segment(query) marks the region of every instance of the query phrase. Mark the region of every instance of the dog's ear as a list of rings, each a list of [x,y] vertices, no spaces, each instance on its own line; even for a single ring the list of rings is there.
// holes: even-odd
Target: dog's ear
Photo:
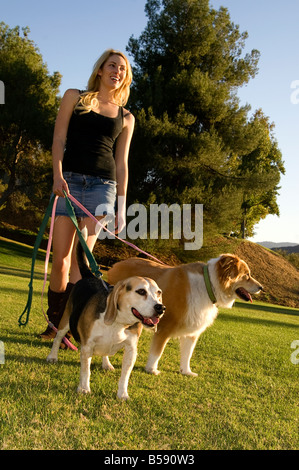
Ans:
[[[230,254],[222,254],[218,262],[219,272],[219,276],[223,283],[226,283],[237,278],[239,273],[239,268],[240,260],[237,256]]]
[[[119,281],[114,287],[112,291],[109,295],[107,301],[107,306],[105,315],[104,319],[104,323],[107,325],[111,325],[115,320],[117,313],[118,301],[121,290],[124,288],[125,284],[123,281]]]

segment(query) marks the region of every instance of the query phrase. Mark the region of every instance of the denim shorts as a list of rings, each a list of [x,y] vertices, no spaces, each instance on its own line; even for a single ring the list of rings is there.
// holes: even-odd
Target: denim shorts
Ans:
[[[63,176],[67,183],[69,188],[70,194],[76,199],[94,216],[110,215],[114,216],[115,212],[116,194],[116,182],[111,180],[105,179],[99,177],[70,172],[63,172]],[[56,216],[68,216],[66,208],[65,199],[61,197],[58,198],[56,210]],[[76,204],[72,202],[76,216],[79,218],[88,217]]]

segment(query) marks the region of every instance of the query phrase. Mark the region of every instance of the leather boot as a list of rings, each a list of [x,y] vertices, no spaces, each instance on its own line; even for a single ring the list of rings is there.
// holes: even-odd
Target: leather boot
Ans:
[[[48,306],[47,315],[50,322],[57,328],[58,328],[61,319],[63,315],[66,304],[74,284],[68,283],[65,291],[57,293],[57,292],[52,291],[49,287],[48,292]],[[44,341],[54,339],[57,333],[52,329],[49,324],[44,332],[39,335]]]

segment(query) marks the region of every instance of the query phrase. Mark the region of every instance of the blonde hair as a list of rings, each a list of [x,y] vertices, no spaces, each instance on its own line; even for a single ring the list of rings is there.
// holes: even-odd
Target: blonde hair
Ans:
[[[91,111],[92,107],[93,100],[97,99],[97,96],[100,86],[101,77],[98,74],[99,71],[104,65],[111,55],[117,55],[121,57],[125,60],[126,64],[126,75],[124,80],[122,84],[119,88],[115,90],[114,97],[114,102],[119,106],[125,106],[128,100],[130,93],[130,87],[132,80],[132,72],[131,67],[129,61],[125,55],[121,52],[113,49],[108,49],[101,55],[94,65],[92,73],[88,81],[87,91],[81,94],[78,102],[75,107],[75,111],[79,113],[87,113]]]

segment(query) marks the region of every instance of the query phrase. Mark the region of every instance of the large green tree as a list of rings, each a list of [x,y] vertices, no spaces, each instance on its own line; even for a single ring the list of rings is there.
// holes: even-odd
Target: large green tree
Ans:
[[[238,88],[254,78],[258,70],[259,51],[243,54],[247,33],[241,33],[238,26],[232,23],[227,9],[221,7],[218,11],[210,7],[209,0],[148,0],[145,7],[148,23],[139,38],[130,37],[127,49],[134,59],[134,82],[131,104],[136,117],[136,130],[132,144],[131,157],[130,199],[171,203],[204,203],[204,221],[215,225],[221,233],[251,234],[255,223],[270,213],[279,213],[276,199],[280,174],[284,170],[280,152],[274,137],[272,127],[260,110],[249,119],[250,106],[241,106],[237,94]]]
[[[54,124],[59,104],[58,91],[61,77],[59,72],[49,73],[40,53],[33,41],[29,39],[29,28],[23,28],[21,32],[19,27],[10,28],[2,22],[0,26],[0,78],[5,87],[5,103],[0,106],[0,208],[11,205],[18,200],[24,206],[33,203],[46,194],[48,198],[51,181],[51,163],[50,150]]]

